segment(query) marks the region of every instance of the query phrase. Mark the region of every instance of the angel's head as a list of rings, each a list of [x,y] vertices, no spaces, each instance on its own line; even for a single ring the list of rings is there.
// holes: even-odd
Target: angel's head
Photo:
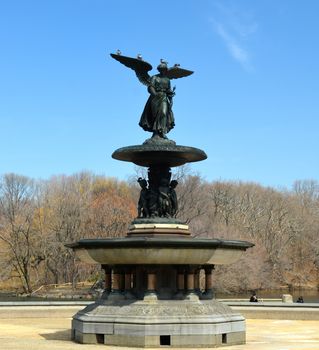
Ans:
[[[163,60],[161,60],[161,63],[157,66],[157,70],[162,74],[165,74],[166,73],[168,69],[167,64],[168,63]]]

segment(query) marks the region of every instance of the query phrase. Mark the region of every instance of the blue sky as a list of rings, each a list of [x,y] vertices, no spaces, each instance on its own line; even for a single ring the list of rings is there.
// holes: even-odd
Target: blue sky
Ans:
[[[210,181],[221,179],[251,181],[274,187],[290,187],[296,179],[319,179],[318,153],[319,149],[319,24],[318,20],[319,2],[315,0],[232,0],[129,1],[81,0],[22,1],[11,0],[0,3],[0,131],[0,174],[13,172],[37,178],[46,178],[58,174],[70,174],[83,170],[124,179],[135,172],[133,164],[112,160],[111,153],[117,148],[141,143],[150,136],[137,125],[148,94],[144,86],[139,83],[133,72],[110,58],[109,53],[120,49],[124,55],[133,56],[141,52],[144,59],[156,67],[161,57],[196,72],[190,77],[173,81],[176,88],[174,107],[176,127],[167,135],[179,144],[197,147],[206,150],[208,160],[192,164],[192,169]]]

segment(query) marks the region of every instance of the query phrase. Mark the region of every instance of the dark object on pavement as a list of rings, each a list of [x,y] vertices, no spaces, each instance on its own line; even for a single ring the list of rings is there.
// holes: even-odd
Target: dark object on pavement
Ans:
[[[257,297],[256,292],[253,292],[250,298],[250,302],[258,302],[258,298]]]

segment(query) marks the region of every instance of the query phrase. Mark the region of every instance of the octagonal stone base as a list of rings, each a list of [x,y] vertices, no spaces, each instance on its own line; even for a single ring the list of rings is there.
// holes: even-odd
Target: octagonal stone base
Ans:
[[[229,306],[220,303],[215,300],[198,300],[193,300],[123,300],[102,300],[88,306],[73,317],[72,328],[72,339],[80,343],[89,344],[98,343],[117,346],[142,347],[158,347],[162,346],[195,348],[200,347],[214,347],[241,344],[245,344],[245,319],[240,314],[233,312]]]

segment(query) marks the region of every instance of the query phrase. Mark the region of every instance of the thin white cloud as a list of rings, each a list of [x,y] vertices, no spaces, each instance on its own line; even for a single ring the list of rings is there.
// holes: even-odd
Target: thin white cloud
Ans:
[[[251,55],[247,48],[248,44],[248,39],[258,30],[258,25],[250,12],[243,12],[232,6],[227,7],[220,3],[215,3],[215,16],[211,20],[215,31],[223,41],[229,53],[244,69],[249,71],[253,69]]]
[[[244,68],[248,69],[250,66],[250,58],[248,52],[242,47],[240,45],[236,40],[235,38],[230,35],[220,23],[216,23],[216,30],[219,35],[223,40],[232,57],[241,64]]]

